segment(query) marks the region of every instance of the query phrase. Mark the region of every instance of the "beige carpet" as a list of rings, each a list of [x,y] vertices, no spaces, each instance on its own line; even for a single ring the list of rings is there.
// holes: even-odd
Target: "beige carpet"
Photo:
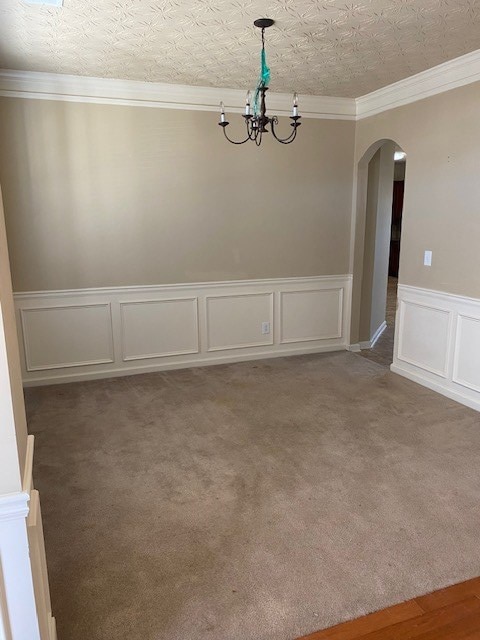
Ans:
[[[35,479],[42,496],[54,611],[61,640],[284,640],[480,574],[480,415],[392,373],[377,364],[352,353],[341,353],[280,359],[33,389],[27,391],[30,428],[36,435]]]

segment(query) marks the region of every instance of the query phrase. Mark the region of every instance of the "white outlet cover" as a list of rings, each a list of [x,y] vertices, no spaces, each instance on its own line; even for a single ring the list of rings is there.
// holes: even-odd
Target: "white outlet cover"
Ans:
[[[432,251],[430,250],[425,250],[424,255],[424,266],[431,266],[432,264]]]
[[[270,332],[270,322],[262,322],[262,334],[265,335],[269,334]]]

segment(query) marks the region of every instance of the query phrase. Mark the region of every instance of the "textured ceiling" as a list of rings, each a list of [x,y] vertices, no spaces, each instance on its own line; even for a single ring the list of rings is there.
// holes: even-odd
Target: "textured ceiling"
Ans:
[[[307,94],[356,97],[461,55],[480,48],[480,0],[273,0],[267,1],[241,0],[65,0],[62,9],[28,4],[20,0],[0,0],[0,66],[6,68],[195,85],[240,88],[254,86],[259,66],[259,33],[251,24],[256,17],[273,17],[277,22],[267,33],[267,54],[272,73],[271,89],[278,91],[297,91]]]

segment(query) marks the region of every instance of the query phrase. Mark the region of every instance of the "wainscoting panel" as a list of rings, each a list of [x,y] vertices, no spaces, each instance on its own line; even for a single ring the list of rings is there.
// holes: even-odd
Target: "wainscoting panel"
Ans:
[[[450,333],[451,313],[447,310],[419,304],[406,300],[400,300],[399,307],[399,335],[398,358],[406,362],[443,377],[447,376],[448,344]]]
[[[197,297],[181,299],[151,300],[119,303],[121,308],[123,361],[136,360],[176,355],[197,353],[199,349],[198,328]]]
[[[459,313],[458,317],[455,347],[455,355],[453,377],[453,381],[458,384],[480,393],[480,317],[470,317]]]
[[[318,340],[341,338],[342,332],[342,320],[343,288],[320,290],[316,289],[301,291],[288,291],[280,293],[281,315],[281,343],[308,342]]]
[[[207,351],[215,351],[271,345],[273,344],[273,293],[250,293],[250,294],[207,296],[206,301]],[[268,333],[258,332],[263,323],[268,323]]]
[[[26,370],[31,371],[44,370],[113,362],[113,351],[111,310],[109,302],[101,304],[92,304],[21,308],[21,316]]]
[[[475,409],[480,410],[480,300],[403,285],[399,285],[398,290],[399,302],[397,312],[394,362],[391,367],[392,371],[398,373]]]
[[[32,385],[71,381],[269,357],[346,349],[348,343],[351,299],[351,275],[277,279],[92,289],[22,293],[15,294],[25,384]]]

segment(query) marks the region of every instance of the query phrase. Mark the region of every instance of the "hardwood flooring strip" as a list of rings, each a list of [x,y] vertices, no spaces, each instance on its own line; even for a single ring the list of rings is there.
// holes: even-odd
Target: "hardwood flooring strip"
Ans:
[[[400,622],[417,617],[424,612],[414,601],[409,601],[391,607],[387,609],[372,613],[357,619],[343,623],[331,628],[316,632],[298,639],[299,640],[355,640],[360,634],[364,634],[387,627]]]
[[[480,597],[480,578],[475,578],[465,582],[450,586],[427,595],[416,598],[415,601],[424,611],[429,611],[440,608],[463,599],[471,595],[475,595]]]
[[[442,608],[423,613],[417,617],[393,625],[383,629],[362,635],[354,636],[355,640],[406,640],[417,639],[428,633],[435,632],[433,636],[442,628],[453,623],[459,623],[460,620],[473,615],[480,615],[480,599],[475,596],[469,596],[467,599],[454,603]]]
[[[478,577],[437,591],[362,617],[302,637],[296,640],[466,640],[480,640],[480,577]]]
[[[466,617],[434,630],[426,633],[419,636],[416,640],[480,640],[480,614],[474,614],[474,615]]]

